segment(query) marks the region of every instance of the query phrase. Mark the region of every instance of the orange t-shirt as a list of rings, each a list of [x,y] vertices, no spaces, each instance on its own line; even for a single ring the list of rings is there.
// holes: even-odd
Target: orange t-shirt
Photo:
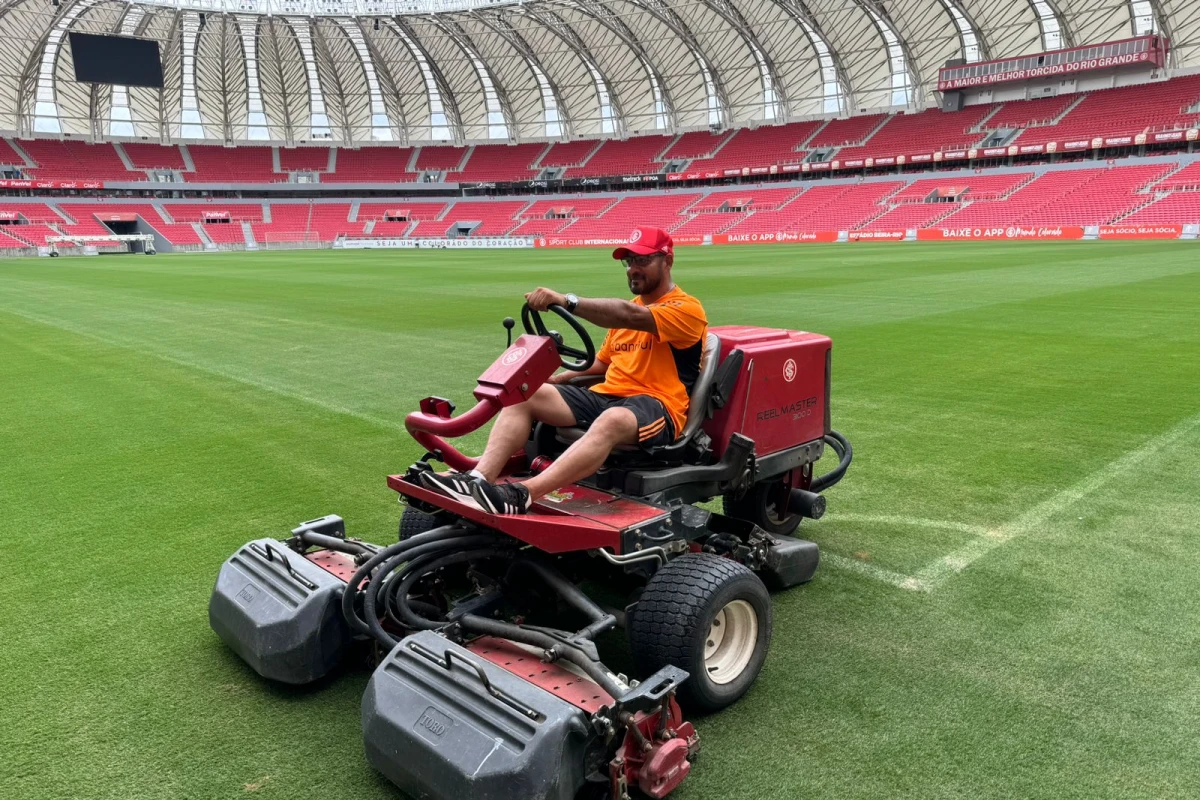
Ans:
[[[688,391],[698,374],[707,332],[706,315],[699,301],[676,286],[656,302],[647,306],[655,318],[658,334],[627,329],[610,329],[596,357],[608,365],[604,382],[592,387],[592,391],[622,397],[647,395],[660,401],[671,416],[677,438],[684,426],[689,402]],[[639,295],[631,302],[646,306]]]

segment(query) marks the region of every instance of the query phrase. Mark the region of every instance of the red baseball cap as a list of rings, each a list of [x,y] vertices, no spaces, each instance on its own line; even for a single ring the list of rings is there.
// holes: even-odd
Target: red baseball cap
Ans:
[[[628,243],[617,248],[613,252],[613,259],[622,260],[631,254],[638,255],[650,255],[658,253],[673,255],[673,240],[667,232],[659,228],[647,226],[636,226],[629,236]]]

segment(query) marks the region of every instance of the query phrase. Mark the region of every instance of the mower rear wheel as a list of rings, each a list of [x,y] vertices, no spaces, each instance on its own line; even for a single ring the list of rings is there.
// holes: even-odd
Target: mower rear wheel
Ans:
[[[398,541],[403,541],[437,527],[437,522],[434,516],[409,506],[405,506],[399,525]]]
[[[679,689],[679,701],[689,711],[714,712],[737,701],[753,684],[765,660],[772,633],[772,605],[765,585],[751,570],[739,563],[710,553],[689,553],[678,557],[661,567],[648,583],[628,624],[632,657],[643,679],[668,664],[686,670],[691,676]]]
[[[802,515],[787,511],[787,502],[790,497],[790,488],[781,479],[754,484],[741,498],[731,494],[723,495],[723,509],[726,516],[751,522],[770,533],[781,535],[792,535],[800,525]]]

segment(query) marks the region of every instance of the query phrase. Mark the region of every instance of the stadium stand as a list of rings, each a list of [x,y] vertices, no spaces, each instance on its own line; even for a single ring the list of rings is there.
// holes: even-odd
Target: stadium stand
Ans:
[[[47,204],[40,202],[0,199],[0,218],[6,223],[0,227],[6,235],[18,242],[23,247],[45,246],[47,236],[62,236],[62,231],[52,226],[66,223],[66,219]]]
[[[600,142],[595,140],[577,140],[577,141],[554,143],[546,154],[540,159],[539,167],[574,167],[581,166],[587,161],[590,154],[599,146]]]
[[[748,216],[746,212],[714,212],[697,214],[671,229],[671,233],[676,236],[687,235],[705,235],[722,233]]]
[[[957,210],[960,205],[953,203],[919,203],[896,206],[857,229],[869,231],[888,230],[904,230],[928,227]]]
[[[24,224],[5,226],[4,231],[9,235],[29,246],[45,246],[49,244],[47,237],[63,236],[62,231],[43,223],[27,223]]]
[[[653,196],[636,196],[624,198],[596,218],[582,219],[571,225],[567,232],[571,237],[625,237],[635,225],[648,225],[670,229],[687,220],[682,216],[684,209],[700,198],[701,194],[689,193],[685,194],[661,194]]]
[[[473,182],[478,181],[525,181],[536,177],[538,171],[529,166],[546,150],[546,145],[542,143],[499,145],[479,145],[474,147],[464,168],[460,171],[450,173],[446,178],[451,181]]]
[[[687,160],[705,158],[710,158],[726,142],[731,138],[730,132],[712,133],[705,131],[695,131],[682,134],[662,155],[660,160],[665,161],[686,159]]]
[[[1002,198],[1035,177],[1033,172],[1019,172],[1021,173],[983,174],[914,180],[891,199],[893,203],[923,203],[936,192],[940,192],[944,196],[956,196],[960,199],[982,200]]]
[[[397,182],[411,182],[417,180],[418,174],[407,169],[413,153],[413,148],[367,147],[360,149],[339,149],[336,158],[335,171],[323,173],[320,179],[322,183]]]
[[[245,245],[246,241],[243,230],[242,222],[252,222],[261,221],[263,217],[263,205],[255,203],[213,203],[164,204],[164,211],[178,223],[195,223],[207,238],[218,245]]]
[[[574,217],[593,217],[597,216],[617,202],[617,198],[607,197],[582,197],[576,198],[545,200],[537,200],[519,213],[520,218],[527,220],[538,218],[544,218],[549,215]]]
[[[99,180],[123,181],[145,179],[144,175],[128,171],[124,163],[111,144],[106,143],[92,144],[76,141],[47,139],[22,140],[21,147],[38,166],[28,170],[34,177],[42,179],[76,181],[81,180]]]
[[[836,158],[843,160],[870,157],[874,158],[944,150],[965,149],[980,141],[987,134],[971,131],[996,107],[989,105],[981,105],[955,112],[942,112],[935,109],[915,114],[902,113],[889,118],[885,124],[871,136],[868,144],[860,147],[845,147],[838,151]]]
[[[1200,100],[1200,76],[1187,76],[1169,81],[1090,92],[1056,124],[1024,130],[1015,141],[1019,144],[1039,144],[1053,141],[1062,142],[1100,137],[1134,136],[1144,132],[1185,128],[1200,121],[1200,113],[1185,113],[1185,109],[1192,107]],[[1128,113],[1130,109],[1136,109],[1136,113]]]
[[[515,201],[460,201],[455,203],[439,222],[427,224],[423,222],[418,225],[419,235],[415,229],[412,235],[433,236],[440,236],[451,228],[461,224],[480,223],[470,231],[470,236],[503,236],[517,226],[516,214],[529,204],[527,199]],[[442,233],[424,233],[425,230],[435,230],[442,226]]]
[[[1082,225],[1102,224],[1115,220],[1153,199],[1153,195],[1137,194],[1140,190],[1173,168],[1169,163],[1104,168],[1048,171],[1013,193],[1006,200],[974,202],[942,221],[947,225],[961,226],[1027,224],[1032,223]]]
[[[467,154],[467,148],[448,146],[427,146],[419,149],[415,166],[418,172],[432,170],[449,172],[458,169]]]
[[[568,169],[566,173],[567,177],[579,177],[636,174],[653,174],[661,171],[663,165],[654,159],[671,143],[671,136],[645,136],[623,140],[606,140],[584,166]]]
[[[270,183],[287,180],[287,175],[274,172],[272,148],[257,146],[226,147],[210,145],[188,145],[187,149],[195,168],[193,172],[184,172],[185,179],[190,182],[233,183]]]
[[[808,152],[796,150],[802,145],[822,126],[820,121],[738,130],[715,156],[707,159],[699,159],[689,164],[689,169],[706,171],[801,163]]]
[[[60,202],[58,208],[84,225],[82,232],[89,233],[98,233],[89,223],[94,220],[101,223],[114,217],[133,218],[142,222],[166,238],[170,243],[178,245],[199,245],[204,244],[191,224],[173,224],[166,221],[155,206],[148,202],[131,203],[119,202]],[[73,233],[78,232],[68,225],[68,232]],[[112,232],[106,229],[105,233]]]
[[[1200,191],[1176,191],[1154,200],[1147,205],[1138,209],[1131,214],[1118,220],[1123,223],[1143,225],[1168,224],[1193,224],[1200,223]]]
[[[1193,162],[1154,184],[1153,189],[1157,191],[1170,191],[1174,190],[1193,191],[1200,191],[1200,162]]]
[[[987,130],[1021,128],[1050,125],[1075,102],[1080,99],[1081,95],[1068,94],[1053,97],[1014,101],[1009,101],[1002,104],[995,114],[984,123],[981,127]]]
[[[20,221],[57,223],[66,222],[65,218],[49,206],[47,203],[21,199],[0,198],[0,217],[10,221],[20,217]]]
[[[0,164],[13,166],[24,167],[26,163],[24,158],[16,152],[11,143],[6,139],[0,139]]]
[[[133,165],[140,170],[168,169],[182,171],[186,169],[186,165],[179,147],[145,143],[128,142],[120,145]],[[145,176],[131,176],[131,179],[139,179]]]
[[[831,120],[813,136],[808,149],[815,149],[825,147],[840,147],[860,145],[869,138],[874,130],[889,117],[883,114],[876,114]]]
[[[269,210],[271,222],[256,222],[251,224],[251,229],[256,242],[265,243],[303,242],[311,239],[308,232],[312,214],[312,205],[308,203],[270,203]]]
[[[363,221],[353,222],[349,221],[348,217],[351,207],[351,203],[337,203],[320,202],[313,203],[307,232],[319,241],[333,241],[339,237],[347,235],[358,236],[363,233],[365,224]]]
[[[279,148],[280,171],[285,172],[299,171],[318,172],[324,172],[329,169],[330,149],[322,147],[298,147],[296,148]]]
[[[704,212],[722,210],[727,206],[737,208],[752,208],[757,211],[774,209],[796,198],[801,190],[792,187],[782,188],[773,188],[749,186],[741,189],[729,191],[715,191],[706,195],[688,210],[692,212]]]
[[[818,185],[808,189],[792,201],[775,210],[756,212],[726,232],[734,233],[804,232],[823,230],[851,230],[867,223],[887,210],[880,202],[903,186],[902,182],[885,181],[861,184]]]
[[[348,218],[351,207],[351,203],[303,202],[281,203],[270,203],[271,222],[253,222],[251,228],[256,241],[264,244],[307,241],[318,242],[331,242],[343,235],[362,235],[365,221],[350,222]]]
[[[0,250],[8,250],[27,249],[31,247],[30,243],[9,235],[5,232],[10,228],[6,225],[0,225]]]

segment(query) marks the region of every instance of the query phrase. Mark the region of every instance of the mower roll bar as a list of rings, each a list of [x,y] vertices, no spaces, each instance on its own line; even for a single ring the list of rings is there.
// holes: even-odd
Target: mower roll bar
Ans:
[[[452,407],[447,400],[444,405],[422,401],[422,411],[410,413],[405,420],[406,431],[422,446],[456,471],[468,471],[477,465],[479,459],[466,456],[443,438],[453,438],[465,435],[479,429],[494,417],[504,407],[497,397],[486,396],[473,407],[462,415],[451,417]]]

